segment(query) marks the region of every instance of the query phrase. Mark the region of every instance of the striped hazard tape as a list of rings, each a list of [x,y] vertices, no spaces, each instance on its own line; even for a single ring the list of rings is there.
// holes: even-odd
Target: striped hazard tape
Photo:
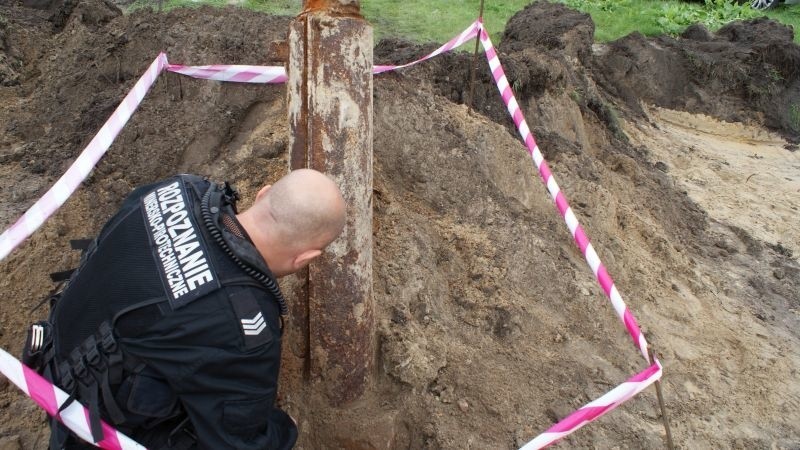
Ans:
[[[507,108],[530,154],[543,182],[547,188],[575,241],[606,295],[610,300],[616,312],[626,327],[634,342],[646,360],[650,362],[647,342],[636,321],[624,302],[612,279],[589,240],[568,202],[564,194],[560,189],[531,132],[506,77],[496,51],[486,31],[482,28],[480,36],[488,62],[498,89]]]
[[[69,399],[69,395],[49,382],[5,351],[0,348],[0,371],[13,383],[38,404],[50,415],[55,417],[82,439],[104,449],[119,450],[144,450],[145,448],[124,434],[114,429],[106,423],[102,421],[103,439],[99,442],[93,440],[88,410],[77,401],[72,401],[64,409],[60,410]]]
[[[654,364],[643,371],[637,374],[607,393],[577,410],[554,425],[546,431],[523,446],[520,450],[533,450],[542,448],[554,443],[607,413],[634,396],[661,378],[662,374],[662,366],[657,359]]]
[[[481,25],[480,38],[495,82],[504,102],[537,169],[576,243],[605,293],[620,318],[623,322],[637,347],[651,366],[596,400],[579,409],[524,446],[524,450],[531,450],[544,447],[555,442],[615,408],[660,378],[662,374],[661,364],[656,360],[651,361],[648,352],[648,345],[634,317],[624,302],[613,281],[600,259],[558,185],[533,136],[511,89],[495,49],[486,30]]]
[[[227,82],[256,83],[278,84],[283,83],[287,80],[286,68],[279,66],[226,65],[189,66],[176,64],[169,64],[165,70],[195,78]],[[479,22],[475,21],[461,33],[429,54],[409,63],[398,65],[374,65],[372,74],[378,74],[412,66],[458,47],[476,37],[479,27]]]
[[[161,53],[150,65],[146,72],[138,81],[94,137],[69,168],[41,198],[29,208],[20,219],[0,235],[0,261],[4,258],[44,223],[71,195],[88,175],[108,149],[137,108],[150,88],[167,64],[166,54]]]

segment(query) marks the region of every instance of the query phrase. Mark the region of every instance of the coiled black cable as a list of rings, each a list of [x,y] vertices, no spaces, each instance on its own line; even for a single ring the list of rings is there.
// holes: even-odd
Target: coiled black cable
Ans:
[[[212,193],[216,188],[213,182],[201,199],[201,215],[205,225],[212,237],[216,242],[224,251],[244,272],[264,285],[267,289],[276,299],[278,303],[281,316],[288,315],[288,310],[286,306],[285,300],[277,284],[266,274],[244,262],[233,252],[225,241],[219,228],[214,222],[210,208],[210,199]]]

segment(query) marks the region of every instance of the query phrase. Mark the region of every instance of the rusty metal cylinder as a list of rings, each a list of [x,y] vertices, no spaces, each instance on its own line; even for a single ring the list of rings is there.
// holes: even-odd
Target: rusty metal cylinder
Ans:
[[[373,54],[372,27],[359,15],[359,1],[310,0],[305,2],[304,11],[291,23],[288,40],[289,54],[287,68],[290,133],[291,169],[307,167],[326,173],[339,185],[348,207],[346,227],[342,234],[308,270],[308,364],[312,383],[319,383],[332,406],[341,406],[359,398],[367,388],[374,358],[374,323],[372,289],[372,77]]]

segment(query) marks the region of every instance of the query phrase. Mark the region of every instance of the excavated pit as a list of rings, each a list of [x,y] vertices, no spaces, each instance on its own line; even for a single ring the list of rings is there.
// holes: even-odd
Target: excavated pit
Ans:
[[[800,128],[800,51],[787,27],[765,20],[734,23],[713,34],[695,25],[681,37],[644,38],[637,33],[605,45],[594,44],[591,18],[559,5],[539,2],[513,16],[497,46],[519,103],[558,181],[622,293],[665,365],[664,388],[676,442],[683,448],[795,448],[800,440],[800,270],[799,257],[800,157],[796,145]],[[375,77],[374,287],[379,346],[372,390],[345,412],[330,409],[301,378],[304,353],[287,330],[281,402],[300,423],[300,448],[512,448],[524,443],[579,406],[599,396],[645,366],[552,205],[500,99],[484,61],[480,60],[473,112],[463,105],[472,55],[452,52],[410,69]],[[7,227],[65,171],[160,50],[181,64],[271,64],[266,44],[284,37],[290,20],[233,8],[178,10],[163,14],[141,11],[124,15],[103,0],[70,1],[68,11],[0,5],[0,224]],[[18,355],[27,325],[47,312],[33,309],[52,287],[47,274],[74,266],[78,258],[67,241],[94,235],[132,187],[183,171],[235,181],[245,199],[287,171],[287,118],[284,87],[217,83],[164,74],[84,185],[47,224],[0,265],[0,346]],[[570,448],[660,448],[663,434],[653,392],[647,391],[563,441]],[[48,434],[39,408],[4,380],[0,394],[0,448],[45,449]],[[407,62],[435,48],[386,39],[375,46],[376,63]]]

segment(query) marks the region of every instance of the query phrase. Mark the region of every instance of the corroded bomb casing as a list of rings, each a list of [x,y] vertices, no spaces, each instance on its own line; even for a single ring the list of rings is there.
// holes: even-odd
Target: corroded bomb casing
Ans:
[[[359,15],[359,1],[308,0],[303,11],[291,24],[288,38],[289,56],[287,65],[290,132],[291,169],[309,167],[325,173],[339,185],[347,205],[347,223],[342,235],[309,267],[307,292],[309,366],[312,381],[320,382],[331,404],[337,407],[359,398],[366,389],[374,358],[374,324],[372,294],[372,93],[373,42],[371,25]]]

